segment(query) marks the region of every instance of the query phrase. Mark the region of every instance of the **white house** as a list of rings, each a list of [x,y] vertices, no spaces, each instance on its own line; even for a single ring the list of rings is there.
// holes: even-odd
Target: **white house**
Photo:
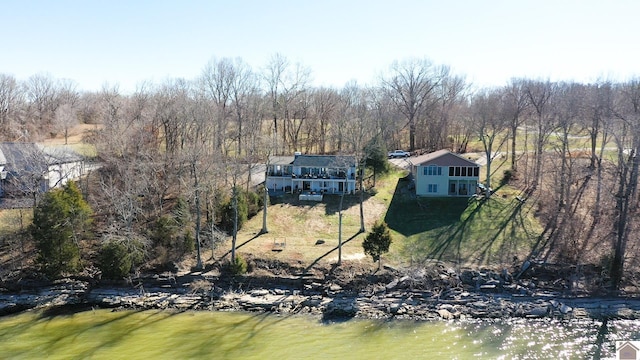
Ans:
[[[447,150],[440,150],[435,152],[419,156],[410,160],[412,164],[412,173],[415,180],[415,185],[416,195],[428,197],[463,197],[475,194],[479,179],[479,165],[473,161],[464,158]]]
[[[331,155],[304,155],[297,153],[293,156],[271,156],[267,165],[266,184],[269,191],[275,192],[331,194],[350,193],[355,192],[356,184],[356,160],[354,156]]]
[[[73,150],[65,147],[46,147],[33,143],[11,142],[1,142],[0,147],[0,195],[10,193],[14,195],[22,195],[37,192],[43,192],[64,185],[70,180],[79,178],[85,174],[85,164],[83,158]]]

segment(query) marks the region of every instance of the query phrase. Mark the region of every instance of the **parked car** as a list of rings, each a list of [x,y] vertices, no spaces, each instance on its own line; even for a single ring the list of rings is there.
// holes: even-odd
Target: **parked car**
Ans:
[[[402,150],[394,150],[393,152],[389,152],[388,154],[388,158],[405,158],[410,156],[410,153]]]

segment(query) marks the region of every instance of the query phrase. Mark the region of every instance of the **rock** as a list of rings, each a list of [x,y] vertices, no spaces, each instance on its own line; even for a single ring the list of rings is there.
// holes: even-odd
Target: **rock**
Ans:
[[[453,305],[448,303],[446,303],[438,305],[438,308],[441,309],[451,311],[454,307]]]
[[[391,290],[395,288],[398,284],[399,280],[396,278],[390,283],[385,286],[386,290]]]
[[[483,284],[485,285],[481,285],[480,288],[481,291],[490,292],[494,292],[497,290],[497,286],[494,284]]]
[[[543,307],[539,306],[540,307],[535,307],[531,309],[526,313],[526,317],[532,318],[543,317],[548,315],[550,311],[551,310],[547,307]]]
[[[393,314],[396,314],[400,308],[400,304],[396,303],[393,303],[389,305],[389,312]]]
[[[560,304],[560,308],[559,309],[562,314],[566,314],[573,311],[573,308],[565,304]]]
[[[454,318],[454,315],[449,311],[445,309],[438,309],[437,312],[440,316],[442,318],[446,320],[449,320]]]
[[[477,309],[485,309],[488,307],[488,303],[484,301],[477,301],[470,303],[471,306]]]

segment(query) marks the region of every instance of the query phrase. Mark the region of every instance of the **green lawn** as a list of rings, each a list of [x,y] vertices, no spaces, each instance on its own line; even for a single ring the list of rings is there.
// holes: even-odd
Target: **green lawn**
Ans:
[[[424,263],[433,259],[456,263],[462,265],[473,265],[488,266],[504,264],[510,264],[515,256],[521,259],[526,256],[532,244],[542,230],[533,217],[530,204],[521,202],[511,197],[502,198],[498,193],[488,200],[440,198],[434,199],[422,199],[398,198],[387,214],[386,221],[395,233],[396,245],[393,249],[393,258],[403,262],[416,263]]]
[[[531,202],[520,203],[515,197],[518,191],[507,186],[500,188],[489,201],[463,198],[417,198],[409,185],[410,181],[404,178],[406,172],[396,170],[377,180],[375,196],[367,196],[365,203],[365,220],[368,231],[374,221],[383,219],[392,230],[393,240],[390,253],[383,255],[383,263],[398,265],[414,264],[436,259],[466,265],[496,266],[512,262],[513,256],[517,256],[521,259],[528,254],[531,245],[536,239],[541,230],[532,214]],[[306,265],[319,261],[335,262],[337,255],[338,220],[337,211],[339,197],[327,196],[322,203],[299,202],[289,194],[270,206],[268,211],[269,233],[257,236],[263,219],[261,213],[249,221],[238,235],[239,252],[286,261],[299,262]],[[365,234],[358,234],[359,225],[358,196],[345,197],[343,224],[343,239],[346,243],[342,254],[348,258],[371,262],[370,258],[363,258],[361,243]],[[283,250],[276,252],[272,251],[274,243],[287,242]],[[226,243],[220,250],[227,251],[230,244]],[[318,239],[324,240],[323,244],[315,244]]]

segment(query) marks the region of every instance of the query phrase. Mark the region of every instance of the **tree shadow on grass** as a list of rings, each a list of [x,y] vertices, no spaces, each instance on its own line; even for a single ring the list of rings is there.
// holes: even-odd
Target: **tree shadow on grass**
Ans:
[[[395,189],[394,194],[384,219],[389,228],[407,237],[440,228],[447,227],[460,221],[461,216],[467,208],[469,204],[469,198],[463,197],[420,198],[415,196],[415,190],[411,185],[413,184],[408,178],[399,179]]]
[[[322,259],[328,256],[332,253],[338,250],[339,246],[336,246],[325,253],[313,261],[310,265],[305,268],[304,273],[300,275],[303,276],[307,273]],[[342,242],[343,247],[345,245],[354,239],[359,235],[363,233],[362,232],[358,232]]]
[[[236,248],[236,251],[240,248],[244,246],[263,235],[267,233],[257,232],[254,236],[247,240],[241,243],[236,245],[235,250]],[[217,261],[221,261],[226,257],[232,253],[231,249],[230,249],[218,258]]]
[[[478,202],[465,218],[461,219],[465,207],[456,218],[449,223],[433,228],[437,231],[431,240],[425,241],[426,249],[416,252],[424,254],[425,259],[433,259],[442,260],[446,255],[453,256],[458,262],[462,261],[464,241],[473,234],[472,225],[476,217],[485,203],[486,199],[474,200]]]
[[[305,208],[313,208],[319,206],[325,206],[325,215],[333,215],[338,213],[341,195],[337,194],[325,194],[322,201],[318,202],[314,201],[300,201],[297,194],[285,194],[281,195],[270,197],[270,205],[283,204]],[[359,192],[354,194],[345,194],[343,199],[342,210],[345,211],[352,207],[359,206],[360,200],[360,196]],[[368,192],[363,193],[363,203],[373,196]]]
[[[523,213],[524,202],[516,200],[504,204],[492,198],[481,200],[472,211],[461,220],[446,227],[439,228],[437,233],[431,233],[423,238],[415,239],[404,250],[418,261],[423,261],[435,259],[440,260],[453,261],[459,264],[464,263],[482,265],[496,261],[502,262],[511,261],[512,257],[525,249],[519,231],[522,231],[523,237],[530,237],[527,227],[526,217]]]

